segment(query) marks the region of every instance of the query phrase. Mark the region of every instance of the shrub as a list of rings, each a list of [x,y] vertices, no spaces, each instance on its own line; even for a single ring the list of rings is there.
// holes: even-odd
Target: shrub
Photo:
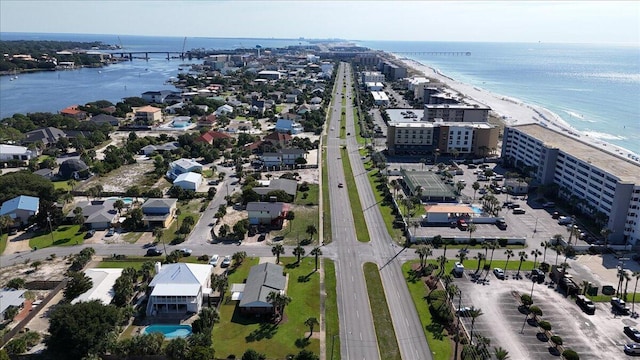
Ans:
[[[550,266],[548,263],[544,262],[543,262],[539,264],[539,269],[546,273],[549,272]]]
[[[550,331],[552,328],[551,324],[547,321],[540,321],[538,324],[539,327],[546,331]]]
[[[536,316],[542,316],[543,314],[542,310],[537,306],[530,306],[529,309],[530,313],[532,313]]]
[[[469,240],[469,245],[472,246],[476,246],[477,244],[477,239],[473,238]]]
[[[532,305],[533,303],[531,296],[527,294],[522,294],[520,298],[523,305],[528,307]]]
[[[508,243],[508,240],[505,238],[500,238],[499,240],[498,238],[498,243],[500,247],[506,247]]]
[[[562,356],[567,360],[579,360],[579,355],[574,350],[570,349],[567,349],[563,351]]]
[[[555,346],[562,345],[563,343],[562,337],[555,335],[550,338],[551,342],[555,344]]]
[[[205,254],[206,255],[202,255],[197,258],[198,261],[208,262],[210,260],[209,256]]]

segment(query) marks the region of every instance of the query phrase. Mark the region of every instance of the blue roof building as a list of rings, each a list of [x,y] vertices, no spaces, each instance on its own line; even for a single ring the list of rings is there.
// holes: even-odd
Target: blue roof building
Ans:
[[[22,195],[4,202],[0,208],[0,216],[8,215],[13,219],[16,225],[27,224],[29,217],[36,215],[39,209],[39,198],[25,195]]]

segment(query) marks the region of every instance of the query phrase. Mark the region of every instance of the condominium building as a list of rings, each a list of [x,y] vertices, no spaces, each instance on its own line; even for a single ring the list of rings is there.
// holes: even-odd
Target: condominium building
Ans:
[[[449,122],[440,121],[432,122],[421,121],[417,110],[408,110],[394,109],[386,111],[390,118],[387,133],[387,145],[388,151],[391,155],[402,154],[431,154],[436,148],[442,154],[457,153],[461,155],[470,155],[479,157],[486,156],[496,150],[498,142],[499,128],[485,122],[471,123]]]
[[[426,104],[424,107],[425,111],[423,121],[433,122],[437,119],[441,119],[446,122],[487,122],[490,108],[479,104]]]
[[[370,71],[366,71],[361,73],[361,84],[365,84],[368,82],[379,82],[383,83],[385,81],[385,77],[382,73],[378,72]]]
[[[584,212],[595,216],[601,214],[608,219],[606,226],[613,233],[608,237],[611,243],[635,245],[640,237],[640,222],[638,218],[640,211],[640,165],[578,139],[537,124],[529,124],[505,128],[502,149],[502,155],[506,162],[517,167],[532,169],[531,176],[537,182],[543,185],[557,184],[559,188],[559,196],[568,200],[573,199]]]

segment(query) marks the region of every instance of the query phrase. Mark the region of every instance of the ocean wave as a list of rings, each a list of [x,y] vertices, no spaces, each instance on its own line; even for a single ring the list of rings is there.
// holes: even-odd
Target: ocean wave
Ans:
[[[632,83],[640,83],[640,74],[634,73],[612,72],[580,72],[578,73],[565,73],[559,74],[565,76],[583,78],[583,77],[590,78],[596,78],[608,80],[617,82]]]
[[[602,132],[594,131],[582,131],[582,133],[586,136],[603,140],[627,140],[627,138],[623,136],[616,135]]]
[[[573,111],[568,110],[564,110],[564,112],[571,116],[571,119],[576,119],[584,122],[595,123],[597,122],[595,120],[587,119],[581,114],[577,113]]]

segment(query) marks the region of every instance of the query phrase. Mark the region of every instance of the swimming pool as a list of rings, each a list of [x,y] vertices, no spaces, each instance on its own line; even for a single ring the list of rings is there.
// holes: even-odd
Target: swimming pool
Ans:
[[[166,339],[183,338],[187,337],[192,333],[192,329],[190,325],[162,325],[158,324],[156,325],[152,325],[145,327],[142,333],[144,334],[157,333],[162,333]]]
[[[119,199],[123,201],[126,205],[129,205],[133,203],[133,198],[129,197],[123,197],[125,198],[117,197],[110,197],[105,200],[119,200]]]
[[[478,215],[483,213],[483,212],[482,208],[476,205],[472,205],[470,206],[472,210],[473,210],[475,214],[479,214]]]

